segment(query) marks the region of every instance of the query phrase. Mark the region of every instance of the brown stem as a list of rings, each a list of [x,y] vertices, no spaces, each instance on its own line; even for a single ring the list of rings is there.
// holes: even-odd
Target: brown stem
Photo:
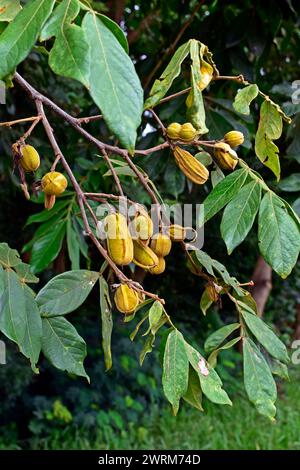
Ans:
[[[101,115],[93,115],[95,116],[85,117],[77,118],[77,123],[80,124],[86,124],[90,122],[96,121],[101,119],[104,117]]]
[[[39,120],[39,116],[32,116],[34,117],[29,117],[16,120],[4,122],[0,123],[0,126],[4,126],[9,127],[20,123],[34,121]]]

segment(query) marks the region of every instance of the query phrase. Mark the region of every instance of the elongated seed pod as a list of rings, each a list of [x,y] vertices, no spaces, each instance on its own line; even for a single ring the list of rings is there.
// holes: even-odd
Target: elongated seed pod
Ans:
[[[108,252],[112,260],[118,265],[127,265],[132,262],[133,258],[133,243],[127,224],[126,218],[122,214],[118,213],[114,213],[107,216],[104,220],[103,224],[106,235]]]
[[[176,146],[174,150],[174,155],[176,162],[181,170],[185,175],[189,179],[193,182],[197,184],[204,184],[207,180],[209,176],[209,172],[206,167],[202,164],[192,155],[188,152],[177,146]]]
[[[168,232],[169,236],[171,240],[176,242],[183,241],[186,237],[186,229],[180,225],[174,224],[169,227]]]
[[[171,250],[172,244],[171,240],[167,235],[159,233],[155,235],[152,239],[150,244],[150,248],[153,250],[156,255],[160,257],[164,257],[168,255],[169,254]]]
[[[215,157],[219,166],[223,169],[228,170],[234,170],[238,162],[238,157],[236,153],[230,146],[230,145],[224,142],[219,142],[215,144],[214,151]]]
[[[133,313],[137,307],[139,303],[139,297],[137,292],[126,284],[122,284],[118,286],[115,292],[114,299],[117,309],[122,313],[126,315]]]
[[[149,272],[154,275],[158,275],[164,272],[165,271],[166,263],[164,258],[163,257],[159,257],[158,260],[158,264],[152,268],[149,269]]]
[[[150,247],[144,245],[138,241],[133,240],[134,249],[134,253],[133,262],[138,266],[143,268],[144,269],[148,269],[153,267],[157,265],[158,263],[158,258],[157,256]]]

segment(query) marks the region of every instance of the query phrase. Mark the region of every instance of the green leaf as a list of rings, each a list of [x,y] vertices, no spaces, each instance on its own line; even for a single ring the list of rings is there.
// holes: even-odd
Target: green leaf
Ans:
[[[228,396],[226,392],[222,388],[222,382],[220,378],[213,368],[209,365],[196,349],[195,350],[192,346],[185,342],[187,352],[189,361],[191,365],[197,373],[200,380],[200,383],[203,394],[212,402],[218,404],[227,404],[232,405],[231,401]]]
[[[211,367],[215,368],[217,364],[217,358],[220,351],[229,349],[231,348],[241,340],[241,336],[234,338],[228,342],[221,346],[215,350],[211,352],[210,356],[208,358],[208,362]]]
[[[189,374],[188,387],[183,399],[184,400],[192,406],[200,411],[203,411],[202,402],[202,392],[200,384],[199,376],[191,366],[189,366]]]
[[[40,35],[40,41],[44,41],[50,39],[51,37],[59,35],[60,31],[64,24],[72,22],[77,16],[80,10],[80,6],[78,0],[63,0],[54,10],[51,16],[44,26]]]
[[[221,169],[217,166],[216,167],[213,171],[212,170],[210,177],[211,175],[211,183],[213,188],[220,182],[225,178],[225,176]]]
[[[19,264],[21,262],[18,251],[9,247],[7,243],[0,243],[0,264],[1,264],[5,267],[14,267]]]
[[[206,340],[204,346],[205,351],[208,353],[212,352],[214,349],[218,348],[227,337],[240,327],[240,323],[231,323],[233,324],[226,325],[220,328],[211,334]]]
[[[51,318],[43,318],[42,321],[43,331],[42,346],[42,350],[47,359],[57,368],[59,369],[75,375],[85,377],[89,382],[89,378],[86,373],[83,364],[83,362],[86,356],[86,344],[82,337],[78,333],[72,324],[63,317],[55,317]]]
[[[139,362],[140,366],[142,366],[145,359],[146,355],[152,351],[154,344],[155,339],[155,335],[151,333],[147,336],[147,337],[139,357]]]
[[[15,272],[10,270],[8,271],[4,271],[3,279],[4,283],[4,290],[2,294],[0,306],[1,306],[0,319],[0,331],[6,336],[20,346],[24,340],[26,328],[26,320],[25,313],[26,309],[25,300],[25,293],[24,295],[25,286],[21,284],[18,277]]]
[[[35,276],[32,272],[32,269],[30,265],[22,262],[17,265],[14,268],[20,280],[20,282],[25,283],[37,283],[39,282],[39,278]]]
[[[281,180],[279,184],[278,183],[278,188],[283,191],[290,192],[295,192],[300,191],[300,173],[294,173],[288,177]]]
[[[273,375],[275,375],[285,380],[289,380],[289,377],[288,368],[286,364],[284,364],[276,359],[272,358],[269,356],[267,356],[266,359],[269,366]]]
[[[255,139],[255,150],[256,154],[262,163],[273,171],[278,181],[280,176],[280,164],[278,155],[279,149],[274,143],[273,140],[279,139],[282,133],[282,117],[277,108],[272,102],[266,100],[261,104],[259,124]]]
[[[228,175],[217,184],[203,202],[204,218],[205,223],[209,220],[227,204],[231,201],[231,200],[239,191],[244,184],[247,177],[247,171],[246,167],[241,169],[237,170]]]
[[[72,270],[79,270],[80,268],[80,248],[78,240],[77,233],[74,229],[73,226],[72,219],[69,217],[67,221],[67,230],[66,234],[67,238],[67,245],[69,257],[71,261],[71,266]]]
[[[46,317],[59,316],[64,315],[77,309],[86,299],[99,277],[97,272],[85,270],[75,270],[60,274],[49,281],[38,294],[36,299],[42,313]]]
[[[102,14],[98,14],[99,17],[104,24],[112,33],[118,41],[123,48],[127,55],[129,52],[129,47],[127,39],[123,31],[117,23],[112,20],[108,17]]]
[[[206,134],[208,130],[205,123],[205,111],[203,102],[202,93],[198,85],[201,81],[200,62],[200,45],[198,41],[193,39],[189,41],[190,43],[190,54],[192,62],[191,67],[191,90],[186,100],[187,112],[187,120],[192,123],[195,128],[201,135]]]
[[[259,213],[259,221],[258,234],[260,251],[267,262],[274,270],[278,274],[284,279],[289,275],[297,260],[300,249],[300,231],[295,221],[290,215],[281,199],[269,190],[264,196],[261,203]]]
[[[24,60],[31,50],[35,43],[39,33],[42,27],[49,16],[54,6],[55,0],[35,0],[26,4],[24,7],[11,22],[0,36],[0,57],[2,58],[0,64],[0,78],[3,78],[14,71],[15,67]]]
[[[112,367],[111,339],[113,327],[112,311],[111,310],[112,307],[110,298],[108,285],[102,275],[99,279],[100,289],[100,305],[102,324],[102,345],[104,353],[106,371]]]
[[[26,325],[25,334],[24,338],[22,342],[19,346],[21,351],[26,357],[30,359],[32,369],[35,373],[39,373],[36,365],[39,359],[40,354],[42,345],[42,322],[37,304],[33,293],[30,288],[24,285],[25,306],[25,310],[24,312],[26,320]]]
[[[253,180],[242,188],[226,207],[224,211],[220,228],[221,228],[221,234],[227,246],[228,254],[231,254],[234,249],[244,240],[252,227],[257,213],[258,211],[261,198],[261,186],[257,181]]]
[[[188,388],[189,368],[189,363],[184,339],[181,333],[176,329],[171,332],[168,336],[166,343],[164,355],[163,374],[162,378],[163,388],[166,397],[171,404],[175,415],[178,413],[180,398],[184,396]]]
[[[155,335],[157,326],[159,323],[163,314],[163,307],[160,301],[155,301],[152,305],[149,311],[149,322],[150,330],[153,335]]]
[[[20,1],[16,0],[0,0],[0,22],[9,22],[14,19],[21,9]]]
[[[79,5],[77,0],[64,0],[58,7],[64,7],[64,12],[60,22],[59,27],[56,33],[56,39],[49,55],[49,65],[56,74],[76,79],[88,88],[89,88],[89,78],[90,66],[89,45],[87,42],[85,33],[81,27],[75,24],[71,24],[71,21],[76,18],[78,11],[75,10],[75,5],[77,5],[79,10]],[[74,15],[69,13],[74,10]]]
[[[32,251],[31,256],[30,263],[34,272],[38,273],[44,270],[58,255],[61,249],[63,240],[65,235],[66,227],[66,223],[64,220],[60,220],[57,224],[51,226],[51,228],[43,235],[35,241],[32,247]]]
[[[204,316],[205,314],[206,316],[207,311],[211,306],[213,303],[208,294],[207,289],[204,289],[203,293],[200,300],[200,308]]]
[[[289,363],[289,358],[286,347],[282,342],[268,326],[264,323],[262,319],[257,316],[254,311],[241,301],[237,301],[241,313],[244,319],[247,326],[252,333],[256,338],[268,352],[272,356],[280,361],[284,363]]]
[[[83,26],[90,48],[90,94],[97,105],[100,109],[109,128],[129,151],[133,152],[136,139],[136,129],[140,125],[143,103],[143,92],[140,82],[133,65],[129,57],[112,33],[94,13],[88,12],[85,16],[83,22]]]
[[[35,214],[31,215],[27,220],[25,226],[27,226],[33,223],[38,223],[48,221],[53,218],[56,217],[55,221],[57,222],[59,218],[61,218],[66,215],[65,214],[67,210],[67,208],[70,204],[70,200],[68,199],[63,199],[61,200],[56,202],[53,208],[49,210],[44,210]]]
[[[253,341],[248,338],[244,338],[243,343],[244,379],[245,388],[250,401],[255,405],[259,413],[271,419],[274,419],[276,413],[276,409],[274,405],[277,395],[276,385],[269,367],[266,361]]]
[[[180,74],[181,68],[182,63],[189,53],[190,49],[190,40],[177,49],[168,65],[162,74],[159,79],[155,80],[155,81],[150,91],[150,95],[146,101],[144,107],[145,109],[154,107],[164,97],[171,86],[176,77]]]
[[[249,85],[242,89],[238,91],[233,104],[234,109],[238,112],[245,115],[249,115],[250,113],[250,107],[249,107],[252,101],[257,97],[259,90],[256,84],[251,84],[253,85]]]
[[[243,296],[245,292],[239,286],[238,280],[230,275],[224,265],[210,257],[208,254],[201,250],[194,250],[193,256],[196,260],[200,266],[205,268],[207,272],[217,280],[218,276],[221,277],[225,284],[232,287],[237,294]]]

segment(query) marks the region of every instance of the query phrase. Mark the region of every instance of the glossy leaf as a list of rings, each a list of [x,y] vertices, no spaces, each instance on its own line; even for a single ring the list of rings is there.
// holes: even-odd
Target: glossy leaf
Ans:
[[[149,324],[151,332],[151,333],[155,335],[157,326],[159,323],[163,314],[163,307],[160,301],[155,301],[151,307],[149,311]]]
[[[238,91],[233,104],[234,109],[238,112],[245,115],[249,115],[250,113],[250,107],[249,107],[252,101],[257,97],[259,90],[256,84],[252,84],[245,87]]]
[[[42,322],[39,310],[33,293],[30,288],[24,285],[25,309],[23,313],[26,318],[26,326],[24,339],[20,345],[20,350],[26,357],[30,359],[32,369],[35,373],[39,373],[36,365],[39,359],[40,354],[42,345]]]
[[[213,351],[212,351],[207,360],[210,366],[214,368],[215,368],[217,364],[217,360],[218,356],[221,351],[226,350],[231,348],[241,340],[241,336],[234,338],[218,348]]]
[[[78,333],[72,324],[63,317],[55,317],[51,318],[43,318],[42,321],[43,332],[42,343],[42,350],[47,359],[56,367],[59,369],[75,375],[85,377],[89,382],[89,378],[86,373],[83,364],[83,362],[86,356],[86,345],[82,337]]]
[[[240,301],[238,301],[239,308],[245,322],[250,331],[268,352],[272,356],[280,361],[284,363],[289,363],[289,358],[286,347],[282,342],[270,328],[265,324],[263,320],[256,315],[247,305]]]
[[[262,200],[259,212],[259,223],[258,234],[260,251],[267,262],[274,270],[278,274],[285,279],[290,273],[296,262],[299,255],[300,247],[300,231],[296,223],[287,210],[283,202],[273,192],[267,192]]]
[[[54,36],[57,36],[60,32],[63,25],[67,23],[71,23],[77,16],[80,10],[80,6],[78,0],[63,0],[54,10],[49,19],[44,26],[40,35],[40,41],[44,41],[49,39]]]
[[[53,208],[49,210],[43,210],[37,213],[32,215],[27,219],[25,227],[33,223],[39,223],[48,221],[53,218],[55,217],[56,223],[58,219],[58,218],[62,217],[66,213],[67,209],[70,204],[70,200],[68,199],[61,199],[63,200],[56,201],[56,202]]]
[[[168,65],[162,74],[159,79],[155,80],[150,92],[149,98],[145,101],[145,109],[150,108],[154,106],[164,97],[171,86],[176,77],[180,74],[181,68],[182,63],[189,53],[190,49],[190,40],[177,49]]]
[[[275,403],[277,395],[276,385],[269,367],[263,356],[253,341],[249,338],[244,338],[243,343],[244,379],[245,388],[250,401],[255,405],[259,413],[273,420],[276,413]]]
[[[64,315],[77,309],[85,300],[94,286],[99,277],[97,272],[85,270],[76,270],[65,272],[51,279],[38,294],[36,299],[41,311],[42,315],[46,317],[59,316]]]
[[[204,316],[205,314],[206,316],[207,311],[211,306],[213,303],[208,294],[207,289],[204,289],[203,293],[200,300],[200,308]]]
[[[30,265],[22,262],[17,265],[14,268],[20,280],[20,282],[25,283],[37,283],[39,282],[39,278],[35,276],[32,272],[32,269]]]
[[[67,223],[67,231],[66,233],[67,245],[69,257],[71,261],[71,266],[72,270],[76,270],[80,269],[80,247],[79,245],[77,233],[73,227],[72,219],[69,216]]]
[[[198,375],[194,369],[190,366],[189,367],[189,374],[188,387],[186,392],[184,396],[183,395],[183,400],[190,404],[192,406],[200,411],[203,411],[202,402],[202,392],[200,384],[200,380]]]
[[[79,81],[87,87],[89,87],[90,57],[89,54],[89,45],[86,39],[85,31],[79,26],[70,22],[77,17],[76,4],[79,8],[78,0],[64,0],[59,6],[58,8],[63,7],[63,14],[60,20],[59,27],[55,33],[56,39],[49,55],[49,65],[56,74],[75,79]],[[72,11],[74,12],[72,16]]]
[[[83,26],[90,48],[90,62],[91,66],[89,79],[90,83],[90,93],[93,99],[101,111],[107,124],[112,132],[118,137],[121,142],[131,153],[134,149],[136,138],[136,129],[140,125],[143,103],[143,93],[140,82],[133,65],[129,57],[112,33],[94,13],[88,12],[85,16],[83,22]]]
[[[35,0],[26,4],[24,7],[11,22],[0,36],[0,55],[1,59],[0,66],[0,79],[13,72],[15,68],[20,62],[24,60],[31,50],[34,45],[40,31],[45,22],[49,16],[54,6],[55,0]]]
[[[100,305],[102,325],[102,347],[103,347],[106,371],[112,367],[111,339],[113,327],[112,311],[111,310],[112,306],[109,294],[109,289],[108,285],[102,275],[99,279],[100,287]]]
[[[221,228],[221,234],[226,244],[227,248],[229,254],[244,240],[251,229],[258,211],[261,197],[261,186],[257,181],[253,180],[242,188],[226,207],[224,211],[220,228]]]
[[[6,336],[20,346],[24,340],[26,328],[26,318],[25,313],[26,307],[25,292],[25,286],[21,284],[18,277],[14,271],[10,270],[8,271],[4,271],[3,278],[3,285],[4,289],[2,294],[0,306],[1,307],[0,316],[0,331]]]
[[[14,19],[21,9],[20,1],[16,0],[0,0],[0,22],[9,22]]]
[[[185,395],[188,386],[189,370],[189,363],[184,339],[181,333],[176,329],[169,334],[167,338],[164,355],[163,374],[162,380],[164,393],[166,397],[171,404],[175,415],[178,413],[180,398]]]
[[[147,337],[139,357],[139,362],[140,366],[142,366],[145,359],[146,355],[152,352],[153,346],[154,346],[155,336],[154,334],[150,333]]]
[[[66,225],[65,220],[60,220],[56,225],[51,224],[51,228],[47,229],[45,234],[44,234],[33,243],[31,256],[30,263],[34,272],[38,273],[44,270],[58,255],[61,249],[63,240],[65,235]]]
[[[300,173],[294,173],[286,178],[282,179],[278,185],[278,188],[283,191],[290,192],[295,192],[300,191]]]
[[[123,48],[128,55],[129,51],[129,47],[127,39],[123,31],[117,23],[112,20],[107,16],[102,14],[99,14],[98,16],[104,24],[112,33],[118,41]]]
[[[240,327],[240,323],[231,323],[233,324],[226,325],[220,328],[211,334],[206,340],[204,346],[205,351],[208,353],[212,352],[214,349],[218,348],[227,337]]]
[[[204,218],[205,223],[209,220],[225,206],[226,206],[239,191],[244,184],[247,177],[247,170],[243,168],[233,172],[227,176],[217,184],[203,202]]]

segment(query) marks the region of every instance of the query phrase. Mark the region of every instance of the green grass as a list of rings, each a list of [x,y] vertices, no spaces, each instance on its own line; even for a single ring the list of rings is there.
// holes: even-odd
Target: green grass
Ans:
[[[300,450],[300,417],[299,382],[294,380],[284,385],[279,394],[277,420],[273,423],[258,415],[254,408],[245,397],[235,396],[233,407],[212,405],[207,406],[206,413],[200,413],[184,405],[175,419],[167,408],[160,413],[158,411],[150,413],[147,428],[129,424],[128,429],[116,432],[110,428],[98,430],[98,435],[91,438],[89,432],[72,428],[67,428],[63,431],[55,431],[49,438],[31,441],[31,448],[38,449],[124,449],[175,449],[179,450],[202,449],[235,449],[260,449],[264,450],[279,449],[287,449]]]

